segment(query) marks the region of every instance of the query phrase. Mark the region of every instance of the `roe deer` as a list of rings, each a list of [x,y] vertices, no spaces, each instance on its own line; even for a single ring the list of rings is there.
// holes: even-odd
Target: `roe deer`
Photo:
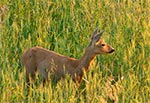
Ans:
[[[60,79],[65,77],[66,74],[69,74],[73,80],[74,81],[79,83],[81,82],[84,71],[88,71],[90,63],[94,58],[95,56],[99,54],[110,53],[114,52],[114,48],[113,48],[109,45],[105,43],[103,39],[101,39],[101,35],[103,34],[103,31],[99,33],[97,27],[91,36],[91,40],[82,57],[78,60],[73,58],[67,57],[49,50],[45,49],[41,47],[33,47],[25,51],[25,52],[22,56],[21,60],[22,64],[26,69],[26,81],[28,86],[30,84],[30,80],[29,78],[31,75],[32,79],[34,79],[36,71],[38,70],[39,74],[41,74],[44,80],[43,81],[44,84],[47,79],[48,81],[48,73],[52,73],[55,77],[55,79],[60,80]]]

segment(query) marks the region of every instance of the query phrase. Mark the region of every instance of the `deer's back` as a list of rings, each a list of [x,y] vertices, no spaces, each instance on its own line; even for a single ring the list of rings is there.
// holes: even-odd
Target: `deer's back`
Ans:
[[[70,73],[73,72],[74,68],[75,70],[78,65],[78,63],[76,59],[67,57],[60,54],[54,52],[50,50],[45,49],[41,47],[33,47],[29,49],[25,51],[25,52],[22,56],[22,64],[25,65],[27,64],[26,61],[31,61],[31,62],[33,66],[33,62],[35,62],[35,64],[37,67],[46,68],[49,70],[53,69],[54,68],[56,69],[58,73],[63,73],[65,68],[66,72]]]

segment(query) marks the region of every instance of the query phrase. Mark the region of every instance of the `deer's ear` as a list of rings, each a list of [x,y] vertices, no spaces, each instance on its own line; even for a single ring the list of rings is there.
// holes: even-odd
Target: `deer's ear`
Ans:
[[[99,34],[95,35],[94,40],[95,41],[97,42],[100,38],[102,35],[104,31],[101,31]]]
[[[102,31],[98,34],[94,35],[91,39],[91,43],[90,43],[92,46],[96,45],[94,44],[97,43],[101,37],[104,31]]]
[[[95,36],[98,32],[98,28],[96,28],[92,34],[91,36],[91,40],[94,39]]]
[[[93,45],[95,45],[96,42],[98,42],[104,31],[100,31],[102,32],[98,33],[98,28],[96,28],[91,36],[91,40],[90,44]]]

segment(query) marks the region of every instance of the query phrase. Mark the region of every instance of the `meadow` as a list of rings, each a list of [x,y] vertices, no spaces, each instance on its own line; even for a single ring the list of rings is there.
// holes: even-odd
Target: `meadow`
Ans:
[[[150,4],[150,0],[1,0],[0,3],[0,103],[73,103],[150,103]],[[82,56],[90,40],[90,36],[96,27],[104,31],[102,38],[115,48],[115,53],[108,55],[99,55],[92,63],[90,67],[90,71],[84,74],[83,81],[79,88],[71,79],[68,75],[65,79],[55,83],[50,79],[44,88],[40,83],[40,78],[38,75],[35,83],[33,83],[28,92],[26,85],[25,70],[21,65],[20,59],[23,52],[28,48],[35,46],[40,46],[64,55],[78,59]]]

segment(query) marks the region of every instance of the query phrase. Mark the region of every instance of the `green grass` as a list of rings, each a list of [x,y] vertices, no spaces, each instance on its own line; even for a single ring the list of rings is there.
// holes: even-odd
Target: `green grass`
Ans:
[[[117,102],[119,103],[146,103],[150,102],[150,26],[150,1],[148,0],[97,0],[83,0],[79,1],[71,0],[31,0],[33,1],[25,0],[1,0],[0,3],[0,103],[18,103],[25,102],[34,103],[36,102],[45,103],[107,103]],[[45,87],[33,85],[27,97],[27,89],[25,83],[25,71],[21,65],[20,60],[21,55],[26,49],[37,45],[49,49],[67,56],[70,56],[79,59],[82,55],[89,42],[90,35],[96,27],[100,28],[101,30],[105,30],[103,37],[105,40],[115,48],[115,53],[111,55],[101,55],[96,58],[90,67],[90,71],[84,75],[84,79],[79,89],[69,78],[60,81],[56,84],[50,81]],[[40,81],[37,77],[37,85]]]

